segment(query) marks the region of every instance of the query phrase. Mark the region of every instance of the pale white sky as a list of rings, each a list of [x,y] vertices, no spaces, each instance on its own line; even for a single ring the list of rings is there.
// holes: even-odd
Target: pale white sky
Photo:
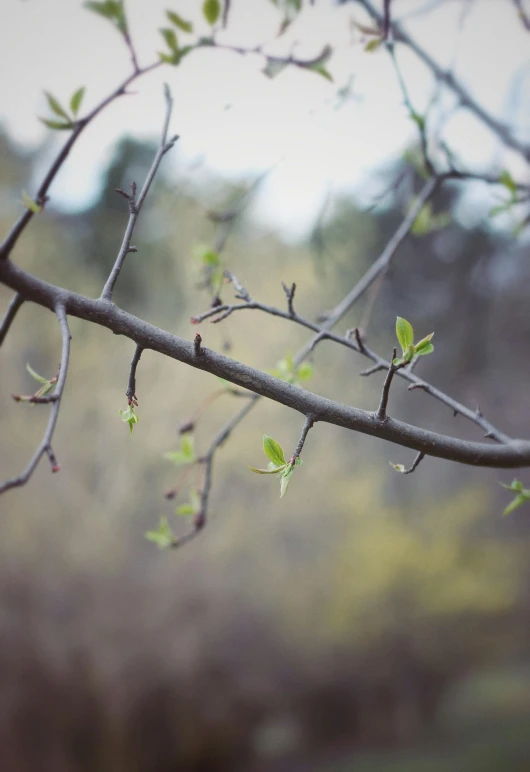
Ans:
[[[274,167],[260,191],[253,211],[260,221],[296,236],[310,225],[328,188],[362,190],[378,165],[399,154],[415,135],[386,52],[365,53],[357,37],[352,45],[351,20],[367,21],[355,3],[336,8],[330,0],[317,0],[317,8],[307,7],[280,44],[274,41],[267,49],[272,53],[284,53],[296,41],[296,55],[313,56],[329,41],[336,51],[327,66],[334,78],[333,84],[315,74],[289,68],[272,81],[261,74],[263,58],[210,50],[196,51],[177,68],[165,67],[137,82],[135,96],[118,100],[89,127],[50,191],[55,203],[74,208],[82,206],[97,192],[100,174],[121,136],[158,137],[163,113],[162,83],[167,80],[176,99],[172,130],[182,138],[164,162],[176,184],[194,160],[201,158],[214,170],[227,175],[252,174]],[[129,54],[109,22],[85,10],[79,0],[2,0],[0,91],[0,121],[21,144],[35,145],[50,134],[36,118],[47,113],[43,88],[66,102],[76,87],[86,86],[85,109],[93,106],[130,72]],[[446,0],[435,12],[412,16],[415,9],[428,5],[427,0],[393,0],[395,16],[411,14],[408,29],[441,64],[448,66],[456,59],[456,72],[488,110],[518,122],[530,134],[528,99],[530,91],[530,35],[519,23],[511,0],[474,0],[459,32],[462,3]],[[125,0],[131,31],[142,64],[151,63],[162,46],[158,28],[167,25],[163,12],[167,7],[194,21],[199,35],[209,29],[200,14],[201,0]],[[481,167],[493,161],[520,177],[527,172],[514,154],[501,151],[492,134],[462,110],[451,116],[444,133],[469,166]],[[232,0],[231,29],[218,40],[248,46],[274,39],[280,18],[270,0]],[[415,106],[421,113],[432,92],[431,76],[414,56],[402,51],[399,60]],[[338,108],[337,91],[353,76],[353,98]],[[509,101],[514,82],[520,83],[521,97]]]

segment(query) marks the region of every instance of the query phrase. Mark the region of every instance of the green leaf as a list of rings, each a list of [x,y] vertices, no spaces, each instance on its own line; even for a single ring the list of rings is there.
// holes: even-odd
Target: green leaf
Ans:
[[[265,66],[262,71],[263,74],[272,79],[279,75],[289,64],[285,60],[268,57],[267,62]]]
[[[166,549],[172,546],[174,542],[174,536],[172,530],[166,517],[162,516],[159,521],[158,530],[147,531],[145,534],[145,538],[154,543],[161,549]]]
[[[179,51],[172,52],[174,53],[169,54],[162,52],[158,52],[159,57],[160,61],[171,65],[175,65],[179,63],[181,57]]]
[[[391,462],[389,462],[391,467],[392,467],[397,471],[401,473],[404,473],[406,470],[404,465],[402,464],[394,464]]]
[[[523,483],[520,480],[514,479],[510,485],[506,485],[502,483],[500,483],[503,487],[509,490],[515,491],[518,492],[522,492],[524,489]]]
[[[394,366],[398,366],[405,363],[405,360],[402,358],[394,358],[392,363],[393,363]]]
[[[191,503],[186,503],[177,507],[175,511],[176,515],[188,515],[195,514],[196,510]]]
[[[512,203],[513,202],[509,201],[495,206],[490,209],[488,213],[488,216],[493,218],[508,211],[512,208]]]
[[[405,356],[410,345],[413,345],[414,336],[413,329],[410,323],[403,318],[398,316],[396,320],[396,332],[397,338],[402,348],[403,354]]]
[[[286,492],[292,476],[293,470],[293,466],[290,464],[288,464],[285,469],[282,475],[281,480],[280,499],[284,496]]]
[[[415,348],[414,354],[417,356],[421,356],[429,354],[433,352],[434,348],[433,344],[427,342],[418,344]]]
[[[80,87],[72,96],[70,102],[70,108],[75,118],[78,114],[84,95],[85,91],[85,87]]]
[[[70,121],[70,117],[68,114],[58,101],[52,94],[48,92],[44,92],[48,102],[50,108],[58,117],[64,118],[68,121]]]
[[[117,0],[105,0],[102,2],[90,1],[90,0],[84,3],[85,8],[112,21],[123,35],[125,33],[127,28],[125,15],[123,5],[123,3]]]
[[[185,20],[178,14],[172,11],[166,10],[166,15],[170,22],[174,24],[178,28],[183,31],[189,33],[193,32],[193,26],[191,22]]]
[[[274,440],[270,437],[264,434],[263,439],[263,448],[266,455],[272,462],[279,466],[286,464],[282,447]]]
[[[23,190],[21,196],[23,204],[31,211],[36,214],[40,213],[42,211],[42,207],[38,204],[29,196],[25,190]]]
[[[39,118],[40,121],[49,128],[55,130],[67,130],[73,128],[73,124],[69,121],[70,122],[63,122],[51,120],[43,118]]]
[[[209,24],[213,26],[219,18],[221,8],[219,0],[204,0],[202,8],[203,14],[206,20]]]
[[[503,515],[508,515],[525,503],[530,498],[522,494],[517,495],[503,511]]]
[[[319,74],[331,82],[333,82],[333,78],[330,72],[322,64],[316,63],[305,68],[318,74]]]
[[[175,53],[178,51],[178,42],[176,34],[174,30],[170,28],[161,28],[160,31],[166,43],[172,52]]]
[[[502,172],[499,178],[499,182],[508,189],[511,195],[512,200],[517,198],[517,185],[509,173],[505,168]]]
[[[301,381],[301,382],[309,380],[313,374],[313,368],[312,364],[308,362],[303,362],[298,368],[296,374],[297,380]]]
[[[124,422],[128,423],[130,432],[131,436],[132,435],[134,427],[139,421],[139,416],[136,414],[132,405],[130,405],[124,410],[120,409],[119,412],[121,417]]]
[[[252,471],[258,474],[272,475],[284,470],[285,465],[280,465],[273,468],[262,469],[249,466],[248,468]]]
[[[426,123],[426,121],[425,117],[413,111],[412,113],[411,111],[410,117],[417,125],[420,130],[420,131],[424,131]]]
[[[192,435],[188,433],[182,435],[181,440],[181,450],[184,456],[190,460],[194,458],[194,439]]]
[[[221,262],[219,254],[215,251],[208,247],[201,245],[196,245],[193,250],[193,254],[195,258],[201,261],[204,265],[213,266],[219,266]]]
[[[364,50],[366,52],[373,52],[377,50],[383,42],[383,38],[377,37],[371,40],[365,45]]]
[[[164,459],[168,460],[178,465],[195,463],[196,457],[194,447],[194,439],[192,435],[188,433],[186,433],[181,436],[181,443],[180,450],[164,454]]]
[[[45,378],[34,371],[31,366],[27,362],[26,367],[26,368],[29,374],[37,381],[43,384],[49,384],[50,380]]]

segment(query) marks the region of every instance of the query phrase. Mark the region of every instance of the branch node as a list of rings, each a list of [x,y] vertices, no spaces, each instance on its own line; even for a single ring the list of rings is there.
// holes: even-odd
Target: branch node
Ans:
[[[425,452],[419,452],[411,466],[408,469],[404,469],[401,473],[405,475],[407,475],[413,473],[416,469],[425,456]],[[398,470],[401,471],[401,469]]]
[[[387,407],[390,388],[393,377],[396,371],[400,369],[404,365],[394,365],[394,360],[396,357],[396,349],[394,347],[391,361],[383,387],[380,403],[375,417],[380,421],[385,421],[387,418]]]
[[[61,469],[61,464],[57,460],[52,448],[50,444],[46,448],[46,452],[48,456],[50,462],[51,468],[51,473],[58,473]]]
[[[202,342],[202,338],[200,334],[198,332],[195,336],[194,341],[194,353],[197,357],[201,356],[205,353],[204,352],[201,346]]]
[[[380,364],[375,364],[375,365],[360,372],[359,375],[364,377],[369,376],[378,372],[386,369],[384,365]]]
[[[282,280],[282,287],[286,296],[287,300],[288,308],[288,312],[291,317],[295,317],[294,304],[293,306],[294,297],[296,289],[296,283],[293,282],[289,288]]]

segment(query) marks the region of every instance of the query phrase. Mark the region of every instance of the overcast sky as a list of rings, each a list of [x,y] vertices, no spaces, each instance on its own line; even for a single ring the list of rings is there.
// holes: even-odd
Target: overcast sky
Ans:
[[[358,32],[352,36],[351,20],[367,21],[361,10],[351,3],[338,8],[326,0],[304,10],[280,44],[273,39],[281,17],[270,0],[233,0],[229,31],[220,35],[218,40],[248,46],[272,40],[267,50],[273,53],[285,52],[295,43],[297,56],[313,56],[329,41],[335,52],[327,66],[334,78],[333,84],[316,74],[290,68],[271,81],[262,74],[263,58],[207,49],[192,53],[178,68],[162,68],[135,84],[136,95],[117,101],[90,126],[51,189],[54,202],[74,209],[85,205],[97,193],[100,175],[117,141],[125,135],[152,139],[159,135],[163,113],[162,82],[168,81],[175,99],[172,131],[182,136],[172,156],[164,161],[175,184],[194,160],[201,159],[212,169],[227,175],[250,175],[274,167],[261,190],[255,208],[256,217],[293,235],[301,234],[312,221],[328,189],[366,189],[375,168],[402,152],[415,135],[386,52],[365,53]],[[130,72],[130,60],[118,34],[107,21],[85,10],[77,0],[2,0],[0,91],[0,122],[20,144],[35,146],[49,134],[36,117],[47,114],[43,88],[66,102],[76,87],[87,86],[84,108],[91,108]],[[414,15],[414,10],[432,5],[432,0],[393,0],[394,14],[407,17],[408,31],[444,66],[455,64],[456,73],[491,113],[510,117],[529,134],[530,35],[518,20],[511,0],[475,0],[467,3],[469,12],[462,18],[462,2],[446,0],[435,11]],[[158,28],[166,25],[164,9],[169,8],[194,21],[199,35],[209,29],[200,14],[201,0],[126,0],[132,36],[142,64],[150,63],[163,48]],[[451,115],[444,134],[471,168],[495,162],[521,177],[526,172],[514,154],[502,152],[491,133],[462,109]],[[421,113],[432,93],[433,85],[430,75],[414,56],[403,50],[399,59],[415,108]],[[341,105],[336,93],[351,80],[353,96]]]

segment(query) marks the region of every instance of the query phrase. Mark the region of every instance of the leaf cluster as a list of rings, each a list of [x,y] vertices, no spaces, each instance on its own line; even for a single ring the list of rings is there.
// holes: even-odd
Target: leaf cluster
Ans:
[[[292,458],[287,462],[281,445],[270,437],[264,434],[263,439],[263,448],[265,455],[270,459],[266,469],[257,468],[250,466],[250,470],[258,474],[275,475],[280,478],[280,497],[282,498],[286,492],[295,468],[301,465],[302,461],[298,456]]]
[[[503,513],[505,515],[511,514],[516,509],[527,501],[530,501],[530,489],[525,489],[522,482],[516,479],[514,479],[510,485],[501,484],[503,487],[516,493],[516,495],[512,501],[508,504]]]
[[[49,108],[57,118],[40,118],[41,122],[49,128],[55,130],[68,130],[74,128],[79,110],[85,93],[85,87],[80,87],[73,94],[69,102],[69,108],[70,112],[62,106],[58,99],[48,92],[45,93]],[[29,209],[31,207],[24,201]]]
[[[421,340],[416,344],[414,344],[414,333],[412,325],[405,319],[401,317],[397,317],[396,322],[396,335],[402,349],[402,357],[393,359],[393,366],[401,366],[411,362],[413,357],[426,355],[434,352],[434,347],[431,341],[434,334],[433,332]]]

